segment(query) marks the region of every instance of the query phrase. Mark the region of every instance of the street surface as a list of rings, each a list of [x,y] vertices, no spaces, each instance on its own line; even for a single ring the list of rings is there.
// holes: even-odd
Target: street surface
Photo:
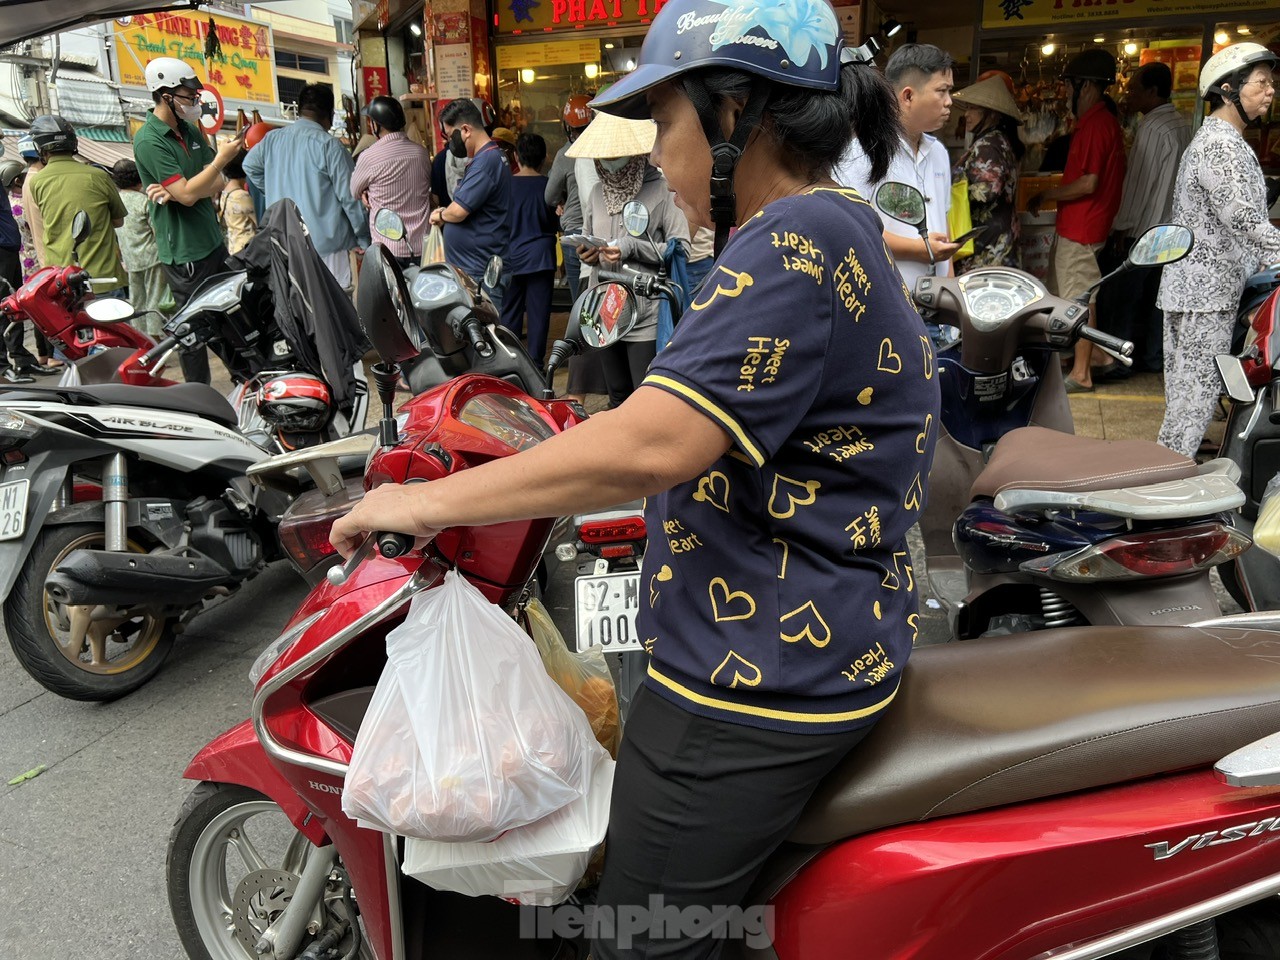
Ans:
[[[43,690],[15,662],[6,637],[0,644],[0,905],[0,956],[17,960],[127,960],[186,960],[170,919],[165,884],[165,854],[170,828],[192,784],[181,777],[188,760],[210,739],[248,716],[251,691],[247,672],[257,653],[274,637],[305,594],[305,583],[284,563],[277,563],[216,609],[197,618],[176,644],[161,673],[141,690],[117,702],[99,705],[67,701]],[[7,781],[41,765],[48,767],[41,775],[15,787]]]

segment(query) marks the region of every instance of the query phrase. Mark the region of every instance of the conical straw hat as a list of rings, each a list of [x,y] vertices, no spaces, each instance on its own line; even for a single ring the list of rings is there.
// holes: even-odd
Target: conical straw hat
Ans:
[[[652,151],[656,137],[656,127],[652,120],[632,120],[598,112],[595,117],[569,149],[566,155],[572,158],[610,159],[648,154]]]
[[[1022,114],[1002,79],[994,76],[953,93],[953,100],[963,106],[970,106],[990,109],[1015,119],[1020,125],[1023,121]]]

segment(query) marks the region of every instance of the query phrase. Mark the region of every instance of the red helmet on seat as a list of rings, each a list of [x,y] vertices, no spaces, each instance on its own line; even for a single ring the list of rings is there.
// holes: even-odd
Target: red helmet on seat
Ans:
[[[259,413],[270,426],[289,433],[301,433],[319,431],[327,423],[331,408],[331,392],[324,380],[308,373],[290,373],[269,380],[262,384],[257,394],[257,408]]]

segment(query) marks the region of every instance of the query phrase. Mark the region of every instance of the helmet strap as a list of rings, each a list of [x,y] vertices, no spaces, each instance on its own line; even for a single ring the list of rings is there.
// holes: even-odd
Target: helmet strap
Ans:
[[[684,88],[698,114],[712,154],[712,171],[710,183],[711,213],[715,231],[714,254],[718,256],[727,242],[731,230],[737,223],[735,177],[736,168],[751,133],[759,125],[769,98],[771,82],[761,76],[753,78],[751,92],[730,138],[725,139],[717,107],[701,78],[691,77],[684,80]]]

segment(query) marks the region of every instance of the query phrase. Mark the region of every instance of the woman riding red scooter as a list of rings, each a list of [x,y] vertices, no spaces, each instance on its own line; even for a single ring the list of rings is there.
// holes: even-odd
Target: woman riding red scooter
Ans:
[[[867,733],[895,692],[913,641],[916,600],[905,536],[922,506],[940,408],[929,339],[882,244],[880,221],[866,201],[832,180],[832,168],[856,134],[881,179],[899,137],[892,93],[865,51],[845,49],[838,21],[827,4],[788,0],[768,18],[744,18],[709,0],[672,0],[649,28],[638,68],[593,105],[599,110],[657,121],[655,155],[691,225],[716,228],[718,261],[672,340],[626,403],[526,452],[428,485],[376,487],[332,532],[339,549],[349,554],[368,530],[432,536],[443,528],[549,516],[648,496],[647,527],[655,532],[645,556],[639,628],[652,657],[645,688],[633,708],[619,761],[600,904],[643,904],[656,888],[673,907],[711,908],[740,902],[768,857],[790,832],[815,786]],[[710,957],[715,941],[653,945],[662,956]],[[597,937],[592,949],[597,960],[618,955],[618,943]]]

